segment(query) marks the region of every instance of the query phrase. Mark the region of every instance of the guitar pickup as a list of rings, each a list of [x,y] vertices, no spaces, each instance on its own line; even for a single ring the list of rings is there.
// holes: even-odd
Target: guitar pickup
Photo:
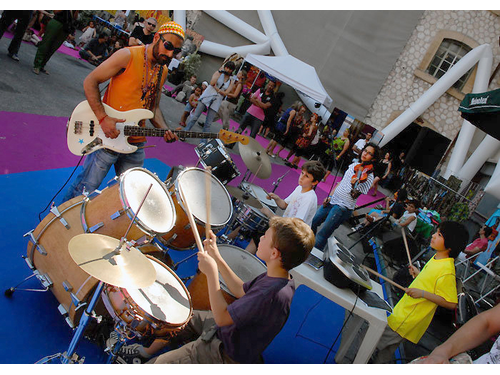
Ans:
[[[83,133],[83,122],[79,121],[75,121],[75,134],[77,134],[78,135]]]

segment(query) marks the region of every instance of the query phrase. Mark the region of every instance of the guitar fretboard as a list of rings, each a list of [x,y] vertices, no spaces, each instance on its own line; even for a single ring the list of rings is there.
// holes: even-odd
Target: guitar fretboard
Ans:
[[[159,137],[163,137],[165,133],[165,129],[153,128],[143,128],[136,126],[124,126],[124,132],[125,136],[138,136]],[[188,131],[176,130],[172,130],[172,132],[182,138],[197,138],[208,139],[219,138],[219,134],[217,133],[196,132]]]

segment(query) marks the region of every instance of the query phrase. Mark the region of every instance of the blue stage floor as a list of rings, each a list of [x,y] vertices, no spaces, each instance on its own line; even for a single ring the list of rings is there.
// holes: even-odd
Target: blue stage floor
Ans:
[[[39,225],[39,214],[45,207],[72,172],[73,168],[64,168],[48,170],[0,175],[0,190],[3,194],[3,203],[0,208],[0,230],[3,235],[3,240],[0,245],[2,260],[0,267],[0,287],[5,290],[18,284],[32,273],[22,257],[27,255],[28,237],[22,236]],[[32,364],[47,356],[66,351],[73,336],[73,332],[58,311],[59,302],[51,292],[36,292],[16,290],[11,297],[0,296],[2,345],[0,364]],[[284,328],[264,353],[265,363],[288,364],[296,363],[307,364],[334,363],[335,353],[340,343],[340,336],[333,346],[342,326],[345,310],[305,286],[301,286],[297,291],[292,304],[290,317]],[[107,357],[99,346],[86,339],[82,339],[76,351],[80,356],[85,357],[85,363],[101,364],[106,362]],[[163,182],[171,168],[157,159],[146,159],[145,168],[157,174]],[[196,273],[197,263],[195,256],[180,264],[176,271],[180,278],[188,277]],[[195,251],[180,251],[170,250],[169,255],[176,263],[190,255]],[[20,288],[41,289],[41,284],[35,277],[20,285]],[[114,176],[112,172],[105,181],[111,180]],[[41,215],[42,219],[48,214],[48,210]]]

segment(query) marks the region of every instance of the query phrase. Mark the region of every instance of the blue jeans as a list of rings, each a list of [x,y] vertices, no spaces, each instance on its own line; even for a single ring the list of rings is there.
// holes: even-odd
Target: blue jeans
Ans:
[[[104,149],[100,149],[86,156],[82,171],[66,192],[63,202],[82,194],[84,188],[89,193],[99,188],[99,187],[112,166],[114,165],[117,177],[127,170],[136,167],[142,167],[145,156],[145,152],[143,148],[138,148],[134,153],[126,154],[117,153],[113,151]],[[134,144],[139,147],[144,146],[145,142]]]
[[[243,132],[249,124],[250,126],[251,131],[250,136],[255,139],[257,133],[258,133],[260,126],[262,123],[262,121],[247,112],[244,116],[243,115],[242,121],[238,129],[236,130],[240,133],[244,133]]]
[[[189,120],[184,130],[186,131],[190,131],[202,113],[207,110],[206,119],[203,128],[203,132],[210,132],[211,124],[213,120],[217,114],[217,112],[210,108],[208,108],[208,111],[206,105],[199,101],[195,111],[189,118]]]
[[[311,227],[316,236],[315,247],[322,251],[323,251],[328,239],[340,225],[350,217],[353,211],[343,206],[328,204],[325,208],[322,204],[314,216]],[[318,228],[324,221],[325,223],[319,232],[316,234]]]

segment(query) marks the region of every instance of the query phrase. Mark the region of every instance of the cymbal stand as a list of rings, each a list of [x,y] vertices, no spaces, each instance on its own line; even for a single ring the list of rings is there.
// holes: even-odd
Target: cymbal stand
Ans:
[[[115,253],[116,255],[120,254],[121,249],[126,241],[126,238],[131,228],[133,223],[135,223],[137,216],[141,209],[149,193],[153,186],[153,184],[151,183],[144,196],[137,210],[126,231],[124,235],[121,239],[116,249],[115,248]]]
[[[83,363],[85,357],[79,359],[77,354],[74,352],[91,318],[93,318],[93,310],[98,301],[104,286],[104,282],[100,281],[97,287],[89,304],[83,314],[81,318],[78,326],[74,334],[72,339],[66,352],[62,353],[58,353],[54,355],[43,358],[36,363],[50,363],[53,359],[57,358],[61,358],[61,363],[65,364],[72,363]]]

